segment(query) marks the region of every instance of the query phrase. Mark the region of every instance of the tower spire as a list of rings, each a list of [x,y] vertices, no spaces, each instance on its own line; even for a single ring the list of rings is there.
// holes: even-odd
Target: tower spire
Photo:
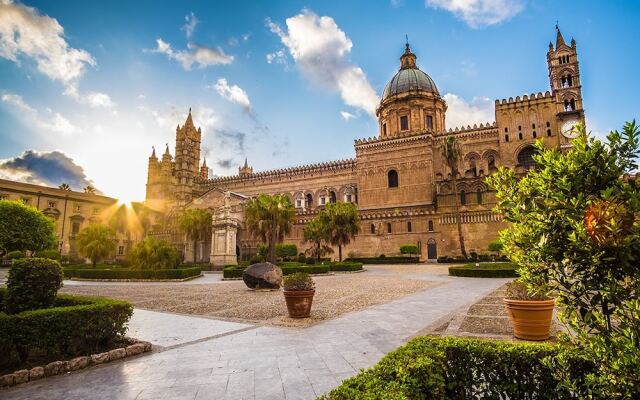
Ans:
[[[405,49],[404,53],[400,58],[401,64],[400,69],[413,69],[417,68],[416,61],[416,55],[413,53],[411,51],[408,39],[408,35],[405,35],[406,39]]]
[[[152,146],[152,153],[151,158],[157,158],[156,156],[155,147],[156,146]]]
[[[556,27],[555,27],[557,32],[556,41],[556,49],[557,51],[560,46],[566,46],[566,44],[563,37],[558,25],[558,23],[556,23]]]
[[[191,108],[190,106],[188,116],[185,123],[185,126],[193,126],[193,122],[192,117]]]

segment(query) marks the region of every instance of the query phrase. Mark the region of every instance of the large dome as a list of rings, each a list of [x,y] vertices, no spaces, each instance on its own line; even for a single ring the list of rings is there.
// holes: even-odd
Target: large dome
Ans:
[[[421,90],[433,93],[438,96],[439,93],[435,83],[431,77],[416,67],[414,68],[407,68],[399,70],[385,87],[383,92],[382,99],[383,100],[393,95],[406,92]]]

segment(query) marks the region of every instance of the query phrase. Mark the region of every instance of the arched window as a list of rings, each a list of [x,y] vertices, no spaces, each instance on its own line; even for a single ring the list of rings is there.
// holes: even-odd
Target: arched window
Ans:
[[[460,203],[461,205],[465,205],[466,203],[466,194],[465,190],[461,190],[460,193]]]
[[[537,136],[537,135],[536,131],[533,131],[532,134],[533,138],[536,138]]]
[[[509,142],[509,135],[507,134],[504,135],[505,141],[505,142]]]
[[[526,168],[530,168],[536,164],[533,158],[533,156],[536,152],[535,148],[531,146],[529,146],[520,151],[517,158],[518,160],[518,164]]]
[[[407,232],[412,232],[412,225],[411,221],[408,221],[407,224]]]
[[[370,225],[370,230],[371,234],[375,234],[375,225],[373,224]]]
[[[476,193],[476,197],[477,201],[478,204],[482,204],[482,193],[481,189],[478,189]]]
[[[523,135],[522,132],[519,132],[518,136],[520,141],[521,140],[523,139]]]
[[[305,207],[307,208],[311,208],[313,204],[313,197],[311,193],[307,193],[305,197],[306,202]]]
[[[493,156],[489,156],[487,159],[487,162],[489,171],[491,171],[496,168],[495,163],[495,159]]]
[[[432,232],[434,229],[434,225],[432,220],[429,220],[428,223],[428,231]]]
[[[395,170],[390,170],[388,173],[388,186],[389,188],[398,187],[398,172]]]
[[[392,233],[392,225],[389,221],[389,223],[387,223],[387,231],[388,233]]]
[[[336,194],[334,191],[330,191],[329,196],[330,200],[330,203],[336,203],[337,199]]]

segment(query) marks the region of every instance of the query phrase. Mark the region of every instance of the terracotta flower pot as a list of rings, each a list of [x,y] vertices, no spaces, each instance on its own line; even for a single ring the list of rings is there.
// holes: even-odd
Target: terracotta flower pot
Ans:
[[[307,291],[283,291],[288,311],[290,317],[295,318],[305,318],[310,316],[310,313],[315,290],[309,290]]]
[[[519,300],[503,299],[508,314],[512,324],[514,336],[519,339],[541,341],[550,338],[551,323],[555,301],[554,299],[548,300]]]

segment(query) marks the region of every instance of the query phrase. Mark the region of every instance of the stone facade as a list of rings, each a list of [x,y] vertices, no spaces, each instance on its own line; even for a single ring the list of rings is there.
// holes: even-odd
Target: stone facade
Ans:
[[[116,199],[96,194],[86,193],[0,179],[0,200],[9,200],[20,201],[39,210],[55,222],[55,230],[58,241],[58,249],[62,255],[78,256],[75,244],[75,237],[83,228],[93,223],[105,223],[108,219],[118,209],[118,203]],[[141,233],[136,236],[135,232],[129,232],[125,234],[118,235],[118,243],[116,249],[116,258],[124,258],[128,249],[137,241],[141,239]]]
[[[174,161],[168,148],[160,162],[154,152],[150,158],[147,186],[147,204],[168,214],[182,207],[204,207],[214,211],[214,232],[210,241],[203,243],[200,260],[228,264],[236,254],[246,259],[256,253],[257,241],[243,232],[242,199],[262,193],[288,195],[297,210],[297,221],[286,242],[295,243],[303,251],[302,229],[328,202],[343,201],[357,204],[362,220],[361,231],[344,253],[359,256],[395,255],[402,244],[418,244],[422,261],[442,255],[460,255],[456,214],[459,208],[467,252],[486,253],[488,245],[507,224],[491,210],[495,205],[495,194],[487,188],[484,178],[502,166],[524,173],[532,165],[533,143],[541,139],[546,146],[563,149],[570,146],[573,125],[584,120],[576,45],[574,39],[568,46],[558,28],[555,45],[550,43],[547,55],[550,91],[495,101],[495,122],[446,129],[447,105],[432,79],[418,68],[416,55],[412,53],[408,44],[400,60],[400,69],[385,88],[376,112],[380,128],[376,137],[354,141],[355,158],[255,173],[246,160],[238,175],[208,179],[206,164],[198,169],[201,131],[194,126],[190,112],[184,125],[176,129],[176,156]],[[441,147],[445,139],[452,136],[457,139],[462,153],[456,177],[457,187],[453,187],[452,172],[441,156]],[[235,212],[222,212],[223,200],[230,198],[237,202],[227,208]],[[225,246],[227,254],[223,258],[213,250],[215,246]],[[180,235],[164,232],[167,236],[179,241]],[[226,238],[223,244],[218,245],[218,236]],[[235,250],[230,247],[235,239]]]

